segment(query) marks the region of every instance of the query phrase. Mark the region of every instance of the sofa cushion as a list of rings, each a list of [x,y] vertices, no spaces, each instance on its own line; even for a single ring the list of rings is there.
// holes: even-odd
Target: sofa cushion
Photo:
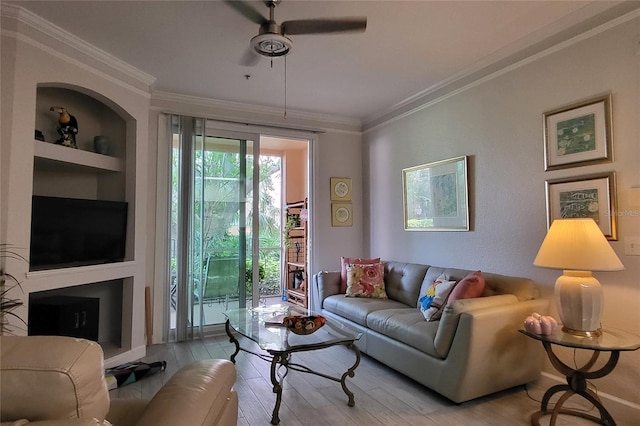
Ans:
[[[425,321],[423,315],[417,309],[404,307],[399,309],[388,309],[371,312],[367,317],[366,324],[371,329],[415,348],[432,356],[439,357],[434,346],[434,340],[438,327],[438,322],[429,322]]]
[[[5,420],[29,418],[30,421],[81,418],[104,420],[109,408],[109,397],[104,376],[103,353],[98,343],[86,340],[60,336],[1,336],[0,388],[4,391],[0,393],[0,419]]]
[[[350,297],[366,297],[382,299],[388,299],[387,295],[385,291],[384,272],[384,266],[379,262],[374,264],[351,264],[347,265],[347,288],[346,295]]]
[[[420,287],[429,266],[425,265],[389,261],[385,263],[385,285],[386,292],[389,298],[403,303],[408,306],[415,306],[420,293]]]
[[[381,310],[388,309],[406,308],[405,304],[389,299],[358,298],[348,297],[342,294],[326,297],[323,303],[323,309],[352,321],[360,325],[365,326],[367,317],[370,313]]]
[[[352,264],[372,264],[380,262],[380,258],[376,258],[368,259],[361,258],[341,257],[341,280],[340,285],[341,283],[340,292],[342,293],[346,293],[348,283],[347,282],[347,265]]]

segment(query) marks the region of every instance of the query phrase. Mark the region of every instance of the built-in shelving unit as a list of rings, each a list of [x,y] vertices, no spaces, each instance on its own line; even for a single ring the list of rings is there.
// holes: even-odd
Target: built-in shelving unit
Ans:
[[[129,173],[135,169],[135,150],[130,148],[136,144],[126,130],[131,117],[123,117],[102,101],[82,92],[62,87],[38,87],[36,97],[36,119],[35,128],[44,134],[45,141],[33,140],[33,195],[74,198],[105,201],[126,201],[129,206],[126,240],[127,244],[125,261],[85,266],[73,266],[27,272],[30,290],[28,297],[29,303],[42,298],[62,296],[99,298],[99,327],[98,340],[103,348],[107,365],[118,363],[121,355],[132,350],[132,313],[136,268],[134,252],[135,230],[135,192],[128,186]],[[53,105],[62,106],[78,120],[77,149],[56,144],[57,134],[57,114],[49,110]],[[106,135],[112,142],[109,155],[94,153],[93,138],[98,135]]]
[[[147,208],[146,197],[149,192],[148,163],[150,88],[155,78],[114,58],[105,59],[103,52],[87,43],[78,43],[78,38],[18,6],[7,9],[3,2],[3,23],[15,31],[2,32],[2,40],[9,48],[2,58],[3,86],[2,98],[3,126],[0,161],[2,180],[2,196],[0,200],[0,242],[14,249],[21,257],[0,259],[0,267],[19,281],[21,286],[10,289],[10,297],[23,302],[6,321],[15,335],[27,335],[29,317],[50,309],[84,314],[74,308],[60,308],[61,304],[80,298],[93,299],[90,306],[95,310],[95,298],[99,299],[99,330],[97,339],[105,352],[105,368],[137,360],[145,356],[145,286],[153,286],[157,280],[146,278],[146,237],[142,231],[146,224]],[[105,256],[105,250],[98,257],[90,250],[99,247],[93,229],[104,231],[109,220],[99,215],[111,208],[119,209],[118,234],[118,249]],[[59,130],[60,107],[77,119],[74,148],[57,144],[64,137]],[[81,241],[80,257],[68,250],[71,241]],[[79,205],[97,207],[78,215]],[[30,301],[45,297],[55,300],[36,300],[36,309],[31,310]],[[102,136],[98,148],[93,147],[95,136]],[[84,227],[62,229],[65,223]],[[51,198],[74,199],[67,203]],[[78,238],[78,230],[84,231],[84,239]],[[35,324],[34,332],[45,332]],[[87,306],[80,300],[75,306]],[[9,77],[5,91],[5,75]]]
[[[288,301],[306,308],[308,305],[308,261],[307,257],[308,245],[307,217],[308,209],[307,200],[287,204],[285,210],[285,229],[286,233],[285,238],[286,253],[285,260],[285,280],[286,292]]]

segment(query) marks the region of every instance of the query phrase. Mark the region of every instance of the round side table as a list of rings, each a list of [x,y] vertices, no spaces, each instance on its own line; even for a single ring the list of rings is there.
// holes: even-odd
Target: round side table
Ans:
[[[603,377],[612,372],[616,365],[621,351],[634,351],[640,348],[640,336],[614,329],[602,329],[602,335],[595,337],[583,337],[563,332],[559,327],[552,335],[539,335],[523,330],[518,330],[523,334],[542,342],[551,363],[555,369],[566,376],[567,384],[555,385],[548,389],[543,396],[540,410],[531,415],[531,425],[538,426],[540,418],[546,415],[551,415],[549,426],[555,425],[557,418],[559,414],[581,417],[603,425],[614,426],[616,422],[595,393],[587,387],[587,380]],[[553,351],[554,345],[594,351],[591,357],[584,365],[578,367],[572,367],[561,361]],[[600,418],[583,412],[561,407],[574,394],[579,395],[589,401],[599,412]],[[596,370],[592,369],[601,353],[609,353],[609,358],[605,365]],[[552,396],[564,390],[553,409],[549,410],[549,402]]]

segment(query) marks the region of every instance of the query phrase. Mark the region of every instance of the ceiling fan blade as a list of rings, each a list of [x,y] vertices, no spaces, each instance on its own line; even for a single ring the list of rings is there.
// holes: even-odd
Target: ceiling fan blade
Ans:
[[[260,25],[267,23],[268,21],[263,15],[252,6],[246,2],[237,0],[224,0],[224,4],[225,3],[248,19],[253,22]]]
[[[341,32],[362,32],[366,30],[367,21],[367,17],[345,17],[341,18],[329,18],[309,19],[285,21],[281,25],[283,33],[287,35],[306,34],[332,33]]]
[[[240,60],[240,64],[243,66],[250,67],[257,65],[261,58],[261,56],[252,48],[249,45],[245,50]]]

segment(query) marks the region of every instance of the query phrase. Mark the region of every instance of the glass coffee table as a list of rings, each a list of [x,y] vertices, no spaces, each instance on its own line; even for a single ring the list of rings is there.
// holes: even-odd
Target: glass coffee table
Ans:
[[[351,407],[355,405],[354,395],[348,388],[346,384],[347,377],[354,377],[355,371],[360,362],[360,352],[354,342],[360,338],[361,334],[350,329],[335,321],[327,319],[326,324],[311,334],[305,335],[296,334],[281,325],[272,325],[273,320],[288,315],[308,316],[317,315],[309,310],[285,304],[264,307],[235,309],[223,313],[226,317],[225,329],[230,340],[235,346],[235,351],[229,359],[234,363],[237,355],[241,350],[256,356],[271,363],[271,372],[270,376],[276,398],[275,405],[270,423],[276,425],[280,422],[279,411],[282,395],[282,383],[289,370],[293,370],[318,376],[340,383],[342,388],[348,399],[347,405]],[[355,363],[339,378],[315,371],[306,366],[292,362],[292,354],[297,352],[314,351],[340,345],[346,346],[355,353]],[[265,353],[257,353],[241,347],[233,331],[255,342]]]

